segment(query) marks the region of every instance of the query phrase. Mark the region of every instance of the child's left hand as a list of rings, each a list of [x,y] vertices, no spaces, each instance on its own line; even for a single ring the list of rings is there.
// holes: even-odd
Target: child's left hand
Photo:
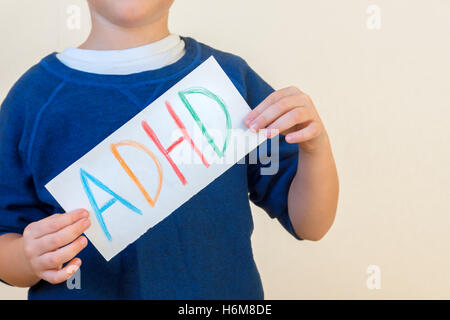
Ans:
[[[304,151],[308,152],[312,152],[327,146],[325,137],[326,133],[324,127],[316,109],[310,97],[295,87],[289,87],[274,92],[270,95],[248,114],[244,122],[251,130],[256,131],[260,129],[266,128],[268,138],[275,136],[278,132],[286,135],[285,139],[289,143],[299,143],[300,148]]]

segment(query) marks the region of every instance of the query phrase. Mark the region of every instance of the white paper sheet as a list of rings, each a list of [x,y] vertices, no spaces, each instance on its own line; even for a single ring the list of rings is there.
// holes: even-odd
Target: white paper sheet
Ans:
[[[85,233],[88,238],[108,261],[147,231],[169,215],[265,140],[265,135],[251,133],[242,122],[251,109],[214,58],[211,57],[151,104],[48,183],[46,187],[65,211],[70,211],[79,208],[85,208],[90,211],[91,226]],[[162,147],[157,146],[157,139]],[[166,149],[168,157],[164,155]]]

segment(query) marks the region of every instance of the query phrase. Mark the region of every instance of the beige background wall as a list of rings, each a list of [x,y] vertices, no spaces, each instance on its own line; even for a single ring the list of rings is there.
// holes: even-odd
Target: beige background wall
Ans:
[[[259,210],[254,210],[255,228],[253,243],[256,259],[262,276],[267,298],[283,299],[344,298],[380,299],[397,298],[450,298],[450,206],[449,202],[450,190],[450,1],[446,0],[276,0],[177,0],[173,8],[171,24],[173,32],[191,36],[218,48],[240,55],[277,89],[294,83],[312,96],[325,122],[332,140],[341,181],[341,194],[337,220],[329,234],[319,243],[297,242]],[[4,97],[15,80],[29,67],[50,52],[79,44],[89,31],[89,21],[84,0],[2,0],[0,4],[0,100]],[[67,28],[67,7],[77,4],[82,10],[80,30]],[[377,265],[381,271],[381,289],[367,288],[367,267]],[[0,299],[25,298],[25,290],[0,286]],[[381,9],[381,29],[371,29],[371,14],[366,11],[371,4]]]

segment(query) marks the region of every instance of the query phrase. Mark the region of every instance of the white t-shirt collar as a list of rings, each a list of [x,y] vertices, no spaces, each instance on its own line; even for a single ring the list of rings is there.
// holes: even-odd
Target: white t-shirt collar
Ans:
[[[110,75],[124,75],[159,69],[176,62],[185,54],[185,42],[177,35],[172,34],[161,40],[143,46],[121,50],[93,50],[73,48],[69,48],[56,55],[59,60],[68,67],[81,71],[92,73]]]

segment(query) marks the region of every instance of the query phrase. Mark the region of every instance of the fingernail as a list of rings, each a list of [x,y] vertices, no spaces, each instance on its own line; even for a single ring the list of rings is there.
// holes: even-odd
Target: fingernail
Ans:
[[[87,219],[85,219],[82,223],[83,227],[88,227],[90,225],[90,221]]]
[[[288,142],[292,141],[293,137],[291,135],[287,135],[285,138],[286,141]]]
[[[254,120],[250,118],[247,119],[244,120],[244,121],[247,126]]]
[[[79,267],[78,265],[75,265],[71,267],[67,270],[67,274],[71,276],[72,275],[76,273],[78,271]]]
[[[88,211],[83,209],[82,213],[81,214],[81,215],[83,218],[88,217],[89,213]]]
[[[258,127],[257,123],[253,123],[250,127],[250,129],[252,132],[256,132]]]

